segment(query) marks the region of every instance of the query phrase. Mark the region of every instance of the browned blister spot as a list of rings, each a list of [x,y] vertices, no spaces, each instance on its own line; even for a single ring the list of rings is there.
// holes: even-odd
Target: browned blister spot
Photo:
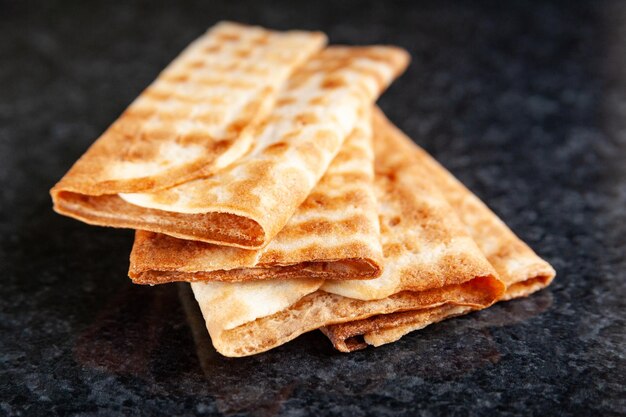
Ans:
[[[247,176],[255,181],[258,181],[259,185],[264,183],[268,183],[270,178],[272,174],[272,170],[276,168],[276,164],[272,161],[264,160],[255,160],[249,162],[247,168]],[[256,186],[251,188],[257,188]]]
[[[143,132],[145,136],[144,137],[151,141],[156,141],[161,142],[170,141],[178,136],[177,135],[175,130],[171,124],[163,124],[147,128],[144,128]]]
[[[225,32],[223,33],[218,33],[215,35],[217,39],[226,42],[234,42],[239,40],[240,39],[240,35],[235,33],[231,33]]]
[[[400,224],[401,223],[401,219],[400,216],[394,216],[390,218],[389,217],[388,222],[389,226],[394,227]]]
[[[404,253],[406,249],[405,249],[404,245],[401,244],[396,242],[390,242],[392,243],[387,243],[383,244],[383,254],[385,258],[395,258],[400,256]]]
[[[240,119],[233,121],[228,127],[227,125],[226,131],[231,135],[233,135],[238,136],[245,127],[249,124],[249,120],[247,119]]]
[[[216,53],[220,51],[222,47],[222,45],[218,44],[211,44],[213,45],[208,45],[202,49],[206,53],[212,54],[210,53]]]
[[[290,105],[295,103],[296,101],[296,99],[292,97],[281,97],[283,98],[279,98],[276,102],[276,106],[279,107]]]
[[[164,101],[168,99],[171,95],[171,91],[166,91],[162,89],[153,87],[149,87],[143,92],[142,96],[158,101]]]
[[[321,84],[321,88],[326,89],[333,89],[345,86],[347,85],[343,77],[333,75],[329,75],[331,76],[328,76],[323,80]]]
[[[138,121],[143,121],[153,116],[157,111],[156,106],[140,105],[132,105],[125,111],[120,118],[120,120],[124,120],[127,122],[132,121],[130,120],[135,119]]]
[[[294,121],[302,125],[307,125],[317,123],[319,122],[319,118],[313,113],[303,113],[299,114],[294,117]]]
[[[289,150],[289,144],[285,143],[286,142],[279,141],[269,146],[263,150],[263,154],[266,155],[278,156],[283,154]]]
[[[270,245],[267,250],[263,253],[259,261],[259,265],[271,264],[271,263],[284,261],[287,256],[292,254],[292,251],[287,252],[283,250],[274,248],[273,249]]]
[[[246,58],[250,56],[252,51],[249,49],[240,49],[236,51],[235,50],[235,55],[240,58]]]
[[[187,73],[171,73],[173,74],[162,75],[160,79],[160,80],[172,83],[183,83],[188,81],[190,77],[191,76]]]
[[[187,64],[188,67],[192,69],[198,69],[204,67],[205,63],[203,60],[193,60]]]
[[[198,132],[196,133],[190,133],[179,136],[178,143],[185,145],[201,145],[208,151],[217,155],[223,153],[233,145],[234,139],[230,138],[218,140],[205,133],[205,134]]]
[[[309,100],[309,104],[316,106],[314,105],[324,106],[328,104],[328,98],[324,96],[318,96]]]
[[[252,40],[252,43],[259,46],[266,45],[269,43],[269,35],[265,33],[263,33],[256,37]]]
[[[176,140],[177,143],[184,146],[186,145],[203,144],[203,145],[215,142],[215,139],[208,134],[204,132],[200,131],[192,131],[184,134],[177,135]]]

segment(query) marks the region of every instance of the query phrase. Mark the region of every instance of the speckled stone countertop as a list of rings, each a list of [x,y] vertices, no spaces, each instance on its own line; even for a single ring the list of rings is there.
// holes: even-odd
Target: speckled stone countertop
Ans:
[[[385,2],[316,2],[297,9],[287,2],[269,5],[259,2],[48,2],[2,1],[0,8],[0,416],[170,416],[174,415],[341,416],[626,415],[626,2],[506,2],[435,2],[408,4]],[[527,299],[503,303],[485,311],[440,323],[409,335],[394,344],[347,355],[334,352],[322,333],[313,332],[266,354],[237,360],[221,358],[212,348],[198,311],[185,285],[132,286],[126,276],[133,232],[93,227],[53,214],[48,191],[83,151],[185,45],[217,21],[224,18],[280,28],[324,29],[334,43],[393,43],[409,49],[413,64],[379,102],[390,118],[486,201],[516,232],[559,271],[553,286]]]

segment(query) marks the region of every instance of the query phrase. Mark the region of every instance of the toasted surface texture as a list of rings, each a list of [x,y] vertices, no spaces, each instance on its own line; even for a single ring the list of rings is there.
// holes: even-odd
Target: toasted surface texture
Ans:
[[[252,141],[252,130],[270,110],[280,87],[294,69],[324,46],[326,39],[322,33],[294,31],[279,32],[222,21],[187,47],[98,139],[52,190],[53,198],[59,198],[58,193],[69,192],[85,195],[112,195],[122,192],[144,192],[164,188],[208,174],[231,163],[247,151]]]
[[[225,318],[204,314],[215,348],[226,356],[243,356],[261,352],[286,342],[305,332],[322,327],[400,312],[429,309],[448,304],[478,308],[486,307],[501,297],[504,287],[493,268],[476,245],[454,211],[437,188],[430,184],[428,173],[418,164],[410,144],[401,141],[395,136],[375,134],[375,183],[384,259],[384,272],[380,278],[363,281],[321,281],[319,290],[309,293],[287,307],[274,308],[275,313],[250,320],[238,320],[238,327],[227,326]],[[199,290],[206,283],[193,283],[193,290],[202,309],[217,308],[214,299],[205,298]],[[227,287],[232,294],[237,294],[238,283],[231,283]],[[273,282],[266,282],[267,288],[272,288]],[[245,302],[252,303],[252,299],[248,296]]]
[[[253,130],[254,143],[247,154],[226,168],[207,178],[190,181],[171,188],[153,193],[123,194],[105,204],[99,204],[98,197],[86,201],[74,193],[61,193],[57,196],[55,210],[94,224],[143,229],[177,237],[251,249],[263,248],[283,228],[296,209],[305,199],[326,170],[347,136],[355,127],[360,109],[370,106],[387,85],[407,66],[408,56],[405,51],[392,47],[374,46],[370,47],[330,47],[319,53],[293,74],[279,94],[275,107],[266,119]]]
[[[217,351],[226,356],[246,356],[262,352],[285,343],[303,333],[337,323],[349,322],[379,315],[391,314],[395,312],[427,309],[446,304],[452,299],[458,305],[465,305],[475,308],[490,304],[499,292],[499,287],[493,286],[494,282],[487,278],[480,278],[467,285],[457,285],[420,292],[406,291],[378,300],[365,301],[352,299],[318,290],[300,298],[294,303],[285,308],[275,308],[276,313],[263,316],[235,327],[220,322],[226,318],[221,315],[211,316],[209,308],[218,309],[222,302],[215,303],[215,298],[206,298],[199,290],[206,283],[192,283],[192,288],[203,312],[212,341]],[[260,298],[270,301],[274,297]],[[227,322],[231,323],[233,319],[229,316]],[[253,284],[264,284],[260,281]]]
[[[506,287],[506,291],[501,295],[500,300],[526,296],[549,285],[555,276],[555,271],[549,264],[539,257],[506,226],[490,209],[426,152],[417,146],[388,120],[377,108],[374,113],[374,128],[376,136],[387,135],[413,149],[416,161],[427,173],[430,180],[443,194],[463,223],[481,250],[493,266]],[[398,313],[332,326],[324,330],[337,349],[347,351],[363,348],[369,344],[376,346],[395,341],[405,334],[446,318],[464,314],[474,309],[452,304],[447,304],[424,311]]]
[[[380,315],[347,323],[343,325],[325,327],[320,330],[330,339],[336,349],[342,352],[349,352],[365,348],[369,345],[377,346],[396,341],[409,332],[421,329],[429,325],[449,318],[468,313],[476,308],[469,306],[454,304],[445,304],[435,307]]]
[[[360,114],[356,127],[346,140],[324,175],[284,228],[265,248],[254,251],[195,241],[184,240],[153,232],[137,231],[130,262],[129,275],[134,283],[155,284],[177,281],[241,281],[265,279],[304,278],[362,279],[378,277],[382,269],[382,253],[378,215],[374,190],[374,162],[370,108],[366,107]]]
[[[429,181],[440,191],[452,207],[480,249],[498,273],[508,289],[502,299],[508,299],[529,294],[548,285],[556,275],[554,269],[511,231],[506,224],[475,195],[425,151],[416,145],[386,118],[380,109],[375,108],[373,115],[373,125],[376,136],[385,135],[394,136],[399,142],[404,142],[415,156],[417,162],[428,174]],[[517,284],[529,284],[518,287]]]

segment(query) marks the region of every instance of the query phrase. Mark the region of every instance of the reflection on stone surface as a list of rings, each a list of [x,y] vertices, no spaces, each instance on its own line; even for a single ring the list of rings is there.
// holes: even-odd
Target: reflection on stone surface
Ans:
[[[163,321],[166,316],[163,307],[163,297],[168,295],[161,289],[149,292],[144,291],[140,288],[124,285],[96,317],[93,323],[77,337],[74,354],[77,361],[83,365],[103,369],[108,372],[145,377],[150,373],[150,363],[155,350],[160,348],[158,339],[163,327]]]
[[[553,301],[553,296],[549,287],[548,289],[540,291],[526,298],[499,303],[492,307],[475,314],[476,320],[475,324],[476,328],[509,326],[518,323],[527,321],[551,308]]]
[[[77,337],[73,351],[75,360],[83,366],[88,367],[118,376],[126,376],[142,380],[148,384],[180,380],[195,374],[200,375],[196,359],[191,353],[189,347],[194,342],[184,321],[184,315],[174,286],[145,287],[133,285],[128,282],[121,286],[113,296],[96,315],[92,323]]]
[[[338,353],[320,332],[306,334],[287,344],[271,351],[247,358],[235,359],[226,358],[217,353],[213,347],[199,308],[188,285],[180,284],[151,287],[136,286],[128,283],[122,285],[78,337],[73,350],[76,361],[83,366],[145,384],[153,394],[167,394],[160,384],[173,385],[186,394],[212,397],[216,409],[225,416],[246,413],[261,417],[277,415],[296,391],[333,392],[353,398],[391,390],[401,396],[406,395],[397,383],[412,385],[461,379],[484,367],[492,367],[502,359],[497,345],[489,330],[530,320],[550,307],[552,300],[551,292],[545,291],[527,299],[503,303],[484,311],[430,326],[406,336],[396,343],[349,354]]]
[[[501,356],[488,328],[505,326],[527,320],[547,310],[553,302],[550,292],[544,291],[531,298],[503,303],[484,311],[430,326],[431,331],[420,341],[421,334],[427,330],[414,332],[396,343],[379,348],[369,348],[365,351],[346,354],[336,352],[320,332],[306,334],[289,343],[274,350],[247,358],[231,359],[221,356],[213,347],[199,308],[188,285],[179,283],[179,294],[196,346],[196,351],[207,381],[220,381],[214,388],[218,409],[226,415],[247,412],[257,415],[271,415],[295,388],[317,391],[333,390],[352,396],[373,394],[387,388],[398,375],[406,375],[425,381],[447,380],[462,377],[478,368],[498,363]],[[294,363],[307,363],[308,372],[304,374]],[[377,357],[371,358],[371,353],[376,353]],[[440,326],[446,327],[441,330],[435,328]]]

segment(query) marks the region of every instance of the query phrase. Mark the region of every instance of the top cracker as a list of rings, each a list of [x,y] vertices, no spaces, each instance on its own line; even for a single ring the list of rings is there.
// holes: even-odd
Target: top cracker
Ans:
[[[52,195],[63,190],[88,195],[116,194],[122,192],[146,192],[165,188],[209,174],[231,163],[247,151],[252,142],[251,129],[266,116],[272,107],[279,88],[296,68],[325,45],[326,37],[322,33],[297,31],[279,32],[228,22],[220,22],[183,51],[104,133],[88,150],[53,189]]]

